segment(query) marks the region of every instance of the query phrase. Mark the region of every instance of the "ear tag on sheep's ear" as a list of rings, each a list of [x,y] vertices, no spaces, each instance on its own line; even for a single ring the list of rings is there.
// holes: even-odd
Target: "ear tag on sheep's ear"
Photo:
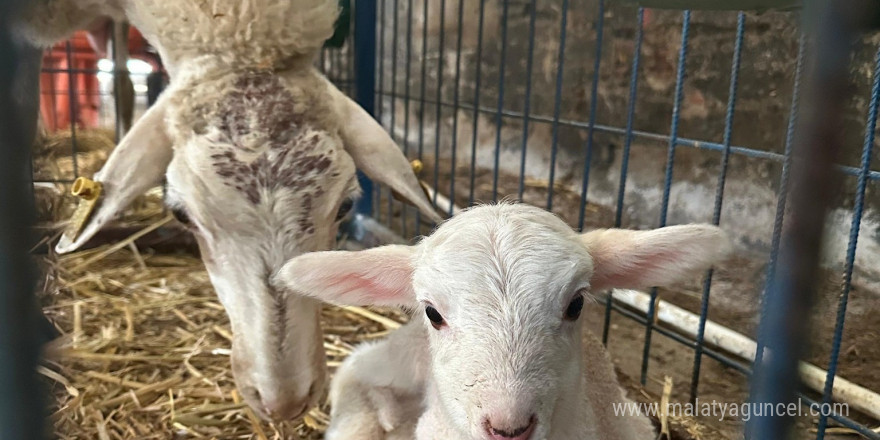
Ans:
[[[71,241],[75,241],[83,229],[101,198],[103,188],[101,183],[80,176],[73,184],[70,192],[75,196],[79,197],[79,203],[71,218],[70,225],[63,235]]]
[[[424,168],[423,164],[420,160],[416,159],[416,160],[411,161],[411,165],[413,173],[415,174],[418,180],[419,184],[423,191],[427,199],[431,200],[430,193],[427,188],[427,184],[425,182],[418,178]],[[411,206],[416,206],[412,204],[412,203],[395,191],[392,191],[392,197],[396,200]]]

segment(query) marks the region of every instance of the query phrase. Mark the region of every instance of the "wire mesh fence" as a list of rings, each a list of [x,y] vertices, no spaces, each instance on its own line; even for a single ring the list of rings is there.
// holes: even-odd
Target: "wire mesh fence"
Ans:
[[[691,221],[713,222],[735,233],[740,251],[749,255],[750,279],[709,271],[686,302],[699,320],[692,336],[659,323],[657,306],[670,292],[650,291],[647,310],[638,310],[607,293],[601,323],[603,339],[613,349],[616,315],[640,325],[636,375],[648,385],[658,345],[655,332],[694,353],[684,364],[688,390],[681,396],[693,402],[716,385],[717,373],[706,382],[705,356],[746,377],[752,374],[750,360],[738,358],[705,341],[710,315],[733,327],[738,321],[722,311],[734,301],[752,302],[744,310],[757,317],[764,290],[774,282],[786,214],[802,75],[809,62],[806,39],[797,27],[797,13],[691,12],[661,11],[595,2],[521,0],[377,0],[374,113],[409,157],[426,164],[422,178],[433,189],[432,202],[451,216],[455,207],[505,199],[522,200],[554,211],[579,230],[601,227],[654,227]],[[855,147],[833,166],[843,175],[846,189],[832,210],[831,240],[846,244],[828,247],[828,271],[843,280],[828,291],[833,304],[819,351],[811,358],[828,372],[822,391],[801,393],[806,403],[830,403],[836,374],[844,374],[875,390],[880,386],[872,373],[847,366],[846,347],[863,347],[864,340],[844,329],[871,330],[861,311],[880,301],[872,259],[880,257],[878,171],[873,148],[880,83],[880,52],[875,37],[861,39],[853,64],[857,96],[846,110],[847,144]],[[71,169],[56,175],[33,174],[35,183],[69,183],[84,173],[77,160],[83,130],[95,127],[115,129],[118,120],[112,85],[117,70],[110,59],[95,57],[81,63],[72,40],[47,51],[44,72],[42,117],[49,129],[69,131]],[[385,188],[375,188],[370,197],[373,216],[406,238],[428,233],[431,228],[416,211],[395,201]],[[315,63],[342,90],[353,97],[364,74],[356,65],[356,41],[349,37],[341,48],[325,48]],[[127,64],[133,85],[134,118],[150,104],[162,88],[160,65]],[[819,418],[816,438],[824,438],[829,420],[876,440],[880,435],[866,426],[866,419],[835,413]],[[720,287],[725,296],[736,290],[749,293],[715,302]],[[756,319],[735,328],[744,333],[756,332]],[[848,313],[857,279],[857,313]],[[870,352],[862,361],[880,360],[880,353]],[[757,337],[755,354],[761,357],[763,340]],[[860,320],[845,326],[852,314]]]
[[[752,359],[736,359],[705,343],[705,331],[711,309],[723,323],[731,317],[710,301],[721,283],[723,296],[735,289],[752,291],[738,299],[751,302],[755,323],[735,326],[740,332],[755,333],[766,287],[773,284],[788,205],[795,130],[798,120],[803,71],[809,61],[798,12],[755,14],[744,12],[662,11],[595,2],[531,1],[378,0],[377,116],[410,158],[426,163],[425,182],[434,190],[432,200],[450,215],[454,207],[511,198],[551,209],[579,229],[602,227],[657,227],[690,221],[713,222],[735,233],[740,250],[761,263],[752,280],[708,272],[687,303],[698,318],[695,335],[685,335],[657,322],[659,291],[651,291],[647,310],[640,312],[607,294],[602,339],[613,346],[612,312],[644,325],[637,376],[648,383],[656,332],[692,350],[685,397],[693,403],[710,384],[701,386],[706,356],[748,377]],[[864,221],[874,231],[880,200],[873,196],[880,173],[872,164],[879,74],[875,70],[876,37],[860,39],[852,74],[858,93],[845,114],[847,148],[834,168],[845,176],[846,189],[833,207],[824,257],[829,276],[842,276],[842,282],[825,291],[827,314],[812,361],[828,370],[822,390],[800,394],[806,403],[831,403],[832,385],[840,367],[841,345],[855,346],[856,333],[843,334],[847,311],[853,278],[876,279],[871,267],[877,243],[877,232],[864,232]],[[417,212],[399,204],[381,188],[374,196],[373,215],[407,238],[430,231]],[[842,413],[820,416],[816,436],[823,439],[829,419],[873,439],[880,435]],[[876,376],[850,371],[864,387],[877,389]],[[859,289],[865,305],[878,301],[876,286]],[[756,337],[759,363],[765,340]],[[853,331],[866,328],[855,322]]]

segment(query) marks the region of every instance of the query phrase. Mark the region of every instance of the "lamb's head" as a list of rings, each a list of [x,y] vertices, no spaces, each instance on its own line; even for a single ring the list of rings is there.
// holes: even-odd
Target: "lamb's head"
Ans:
[[[278,275],[278,281],[331,302],[346,304],[402,305],[414,308],[428,331],[432,371],[431,396],[463,439],[543,439],[550,433],[554,412],[572,402],[563,400],[565,389],[581,388],[581,310],[592,294],[610,288],[644,288],[677,282],[711,266],[726,254],[729,246],[720,228],[704,225],[674,226],[651,231],[601,230],[579,235],[551,213],[523,204],[473,207],[441,225],[434,233],[415,246],[389,246],[358,252],[317,252],[290,261]]]
[[[64,237],[56,248],[65,253],[78,248],[138,195],[166,178],[168,207],[195,235],[214,288],[229,316],[233,332],[232,367],[238,387],[249,404],[264,417],[287,419],[301,415],[324,391],[326,365],[319,321],[320,302],[274,287],[269,278],[288,260],[306,252],[333,249],[339,222],[351,208],[359,190],[355,172],[357,166],[377,182],[386,184],[437,220],[405,157],[375,120],[313,71],[283,74],[264,71],[243,71],[183,87],[174,83],[139,121],[115,150],[95,179],[103,183],[106,196],[76,240]]]

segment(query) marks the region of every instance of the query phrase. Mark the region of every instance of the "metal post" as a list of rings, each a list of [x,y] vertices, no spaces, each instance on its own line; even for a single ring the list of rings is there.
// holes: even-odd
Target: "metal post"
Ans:
[[[849,90],[849,56],[853,39],[875,5],[869,0],[838,2],[831,0],[806,1],[804,23],[812,46],[806,86],[804,90],[804,105],[795,136],[791,174],[792,183],[789,195],[791,214],[782,231],[778,271],[768,287],[765,305],[766,311],[759,328],[759,338],[765,342],[767,352],[756,366],[752,382],[751,401],[754,415],[747,426],[747,438],[775,440],[789,438],[795,415],[787,412],[791,403],[796,403],[796,394],[800,384],[796,373],[799,360],[806,351],[805,335],[809,334],[808,321],[815,297],[816,276],[826,208],[838,187],[840,175],[834,172],[832,166],[842,145],[842,117]]]
[[[375,111],[375,95],[376,87],[375,83],[376,59],[376,29],[377,9],[376,0],[360,0],[355,3],[354,19],[355,81],[356,93],[355,100],[360,105],[372,116]],[[358,178],[363,194],[356,207],[356,212],[371,216],[373,208],[373,183],[362,172],[358,170]]]
[[[38,69],[32,69],[35,54],[40,52],[16,43],[7,31],[10,27],[8,21],[14,14],[11,2],[0,2],[0,98],[0,149],[5,157],[0,164],[0,206],[4,207],[0,216],[0,439],[45,439],[44,426],[45,412],[43,388],[37,378],[35,369],[39,358],[40,346],[38,339],[40,328],[34,296],[34,270],[27,254],[33,210],[28,188],[31,183],[31,176],[26,176],[27,164],[37,114],[35,105],[30,105],[36,96],[22,96],[23,91],[14,89],[24,75],[37,75]]]
[[[135,100],[133,86],[128,70],[127,63],[129,58],[128,45],[129,26],[126,22],[112,21],[112,55],[114,63],[114,102],[115,108],[116,140],[117,144],[131,127],[133,120],[133,112]]]

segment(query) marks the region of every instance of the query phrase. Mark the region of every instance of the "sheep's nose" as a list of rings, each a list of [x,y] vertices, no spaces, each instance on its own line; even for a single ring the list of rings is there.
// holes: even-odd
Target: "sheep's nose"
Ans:
[[[261,392],[253,387],[244,387],[242,391],[246,401],[262,418],[278,422],[283,421],[294,420],[302,416],[309,408],[316,397],[316,393],[320,391],[317,383],[313,383],[310,388],[308,394],[304,396],[296,397],[291,393],[268,391]]]
[[[494,425],[491,419],[487,418],[485,424],[486,430],[491,440],[528,440],[534,431],[536,423],[536,419],[535,415],[531,415],[526,423],[514,424],[510,423]]]
[[[262,404],[265,412],[268,417],[274,421],[286,421],[295,419],[303,415],[308,408],[309,404],[309,398],[301,399],[271,398],[262,398]]]

